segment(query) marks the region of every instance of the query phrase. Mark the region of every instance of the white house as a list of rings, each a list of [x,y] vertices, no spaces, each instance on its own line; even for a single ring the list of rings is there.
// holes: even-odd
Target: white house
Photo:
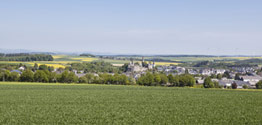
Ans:
[[[25,67],[23,66],[19,67],[18,69],[23,71],[24,69],[25,71]]]
[[[251,86],[255,86],[257,82],[258,83],[261,79],[262,81],[262,77],[258,76],[241,76],[241,78],[242,78],[244,82],[249,82]]]

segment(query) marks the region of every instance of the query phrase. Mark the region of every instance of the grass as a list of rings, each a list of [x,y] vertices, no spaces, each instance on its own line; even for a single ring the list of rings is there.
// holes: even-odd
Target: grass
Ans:
[[[54,84],[33,83],[0,83],[0,124],[261,124],[262,122],[262,91],[242,91],[228,90],[185,88],[152,87],[130,86],[95,85]]]

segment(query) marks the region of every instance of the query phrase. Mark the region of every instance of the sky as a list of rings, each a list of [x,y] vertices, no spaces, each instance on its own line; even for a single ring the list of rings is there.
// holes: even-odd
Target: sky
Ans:
[[[262,55],[262,0],[0,0],[0,48],[5,49],[24,49],[40,51],[82,52],[93,52],[123,54],[193,54],[216,55]]]

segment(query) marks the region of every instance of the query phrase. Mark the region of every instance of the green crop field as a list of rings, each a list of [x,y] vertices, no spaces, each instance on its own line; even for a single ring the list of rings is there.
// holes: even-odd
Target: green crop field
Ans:
[[[53,84],[35,83],[0,83],[0,124],[262,124],[262,91],[248,91],[230,90],[208,89],[185,88],[152,87],[130,86],[98,85]]]

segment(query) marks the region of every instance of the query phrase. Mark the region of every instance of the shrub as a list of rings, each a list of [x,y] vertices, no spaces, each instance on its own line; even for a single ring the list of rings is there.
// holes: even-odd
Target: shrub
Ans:
[[[214,88],[215,86],[210,77],[207,77],[204,81],[204,85],[203,83],[204,88]]]
[[[262,89],[262,80],[260,81],[256,84],[256,88],[258,89]]]
[[[237,84],[236,83],[232,83],[231,87],[232,85],[232,89],[237,89]]]
[[[243,89],[248,89],[248,86],[247,85],[243,85]]]

